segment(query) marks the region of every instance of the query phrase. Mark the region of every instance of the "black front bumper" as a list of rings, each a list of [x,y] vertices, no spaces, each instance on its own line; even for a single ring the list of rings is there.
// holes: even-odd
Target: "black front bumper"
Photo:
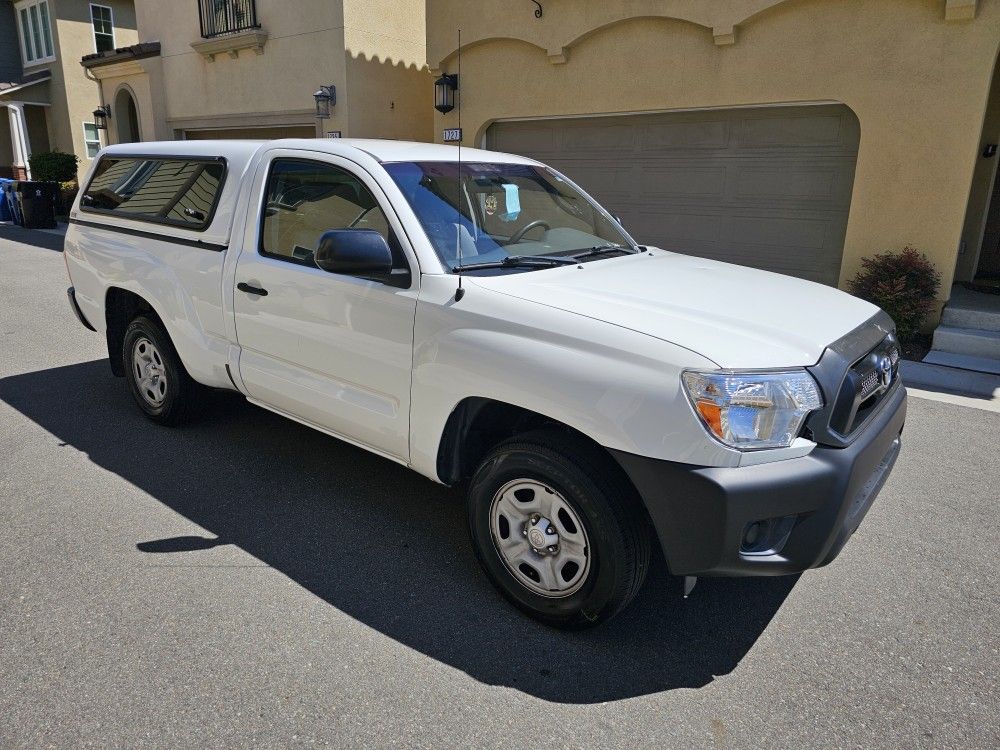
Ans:
[[[906,412],[906,392],[898,380],[861,435],[846,447],[816,446],[808,456],[740,468],[699,467],[611,451],[639,491],[655,527],[669,567],[675,575],[726,576],[791,574],[831,562],[860,524],[890,472],[898,453]],[[773,551],[755,554],[745,552],[745,535],[752,524],[771,519],[784,519],[774,525],[782,529]]]

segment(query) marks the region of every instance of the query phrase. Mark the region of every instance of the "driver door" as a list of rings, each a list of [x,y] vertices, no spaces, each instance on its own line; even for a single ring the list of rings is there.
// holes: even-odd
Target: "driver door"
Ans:
[[[404,462],[408,460],[408,428],[413,325],[416,305],[416,265],[399,240],[405,236],[383,193],[365,171],[350,161],[330,155],[283,150],[273,152],[261,168],[266,173],[259,190],[261,213],[251,245],[244,247],[235,269],[234,311],[237,339],[240,346],[239,373],[251,400]],[[386,236],[394,255],[394,285],[330,273],[317,268],[312,260],[321,235],[329,229],[370,228]]]

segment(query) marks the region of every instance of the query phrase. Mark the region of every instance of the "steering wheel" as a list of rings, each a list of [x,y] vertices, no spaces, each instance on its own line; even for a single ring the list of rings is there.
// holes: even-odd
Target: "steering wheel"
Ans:
[[[512,235],[508,243],[509,244],[516,244],[521,241],[526,233],[540,226],[544,226],[546,230],[551,229],[551,226],[547,221],[540,219],[529,222],[529,223]]]

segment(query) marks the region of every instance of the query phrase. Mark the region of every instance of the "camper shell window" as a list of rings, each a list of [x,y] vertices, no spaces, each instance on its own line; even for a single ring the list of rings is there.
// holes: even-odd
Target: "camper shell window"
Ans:
[[[220,158],[131,156],[124,157],[108,156],[101,159],[81,200],[81,210],[90,213],[96,213],[202,231],[209,225],[216,209],[226,174],[226,161]]]

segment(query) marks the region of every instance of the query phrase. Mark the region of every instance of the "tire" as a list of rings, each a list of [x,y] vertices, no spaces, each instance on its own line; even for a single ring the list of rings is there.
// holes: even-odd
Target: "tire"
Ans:
[[[199,396],[198,384],[190,378],[179,358],[168,335],[159,322],[143,315],[134,319],[127,328],[123,339],[122,360],[128,390],[141,410],[152,421],[165,426],[176,426],[187,420],[192,413]]]
[[[481,463],[471,481],[468,494],[468,516],[473,545],[484,570],[501,593],[518,608],[544,624],[567,629],[582,629],[604,622],[626,607],[642,586],[650,563],[651,533],[647,517],[632,487],[601,450],[571,436],[549,431],[526,434],[498,445]],[[580,544],[586,552],[581,559]]]

